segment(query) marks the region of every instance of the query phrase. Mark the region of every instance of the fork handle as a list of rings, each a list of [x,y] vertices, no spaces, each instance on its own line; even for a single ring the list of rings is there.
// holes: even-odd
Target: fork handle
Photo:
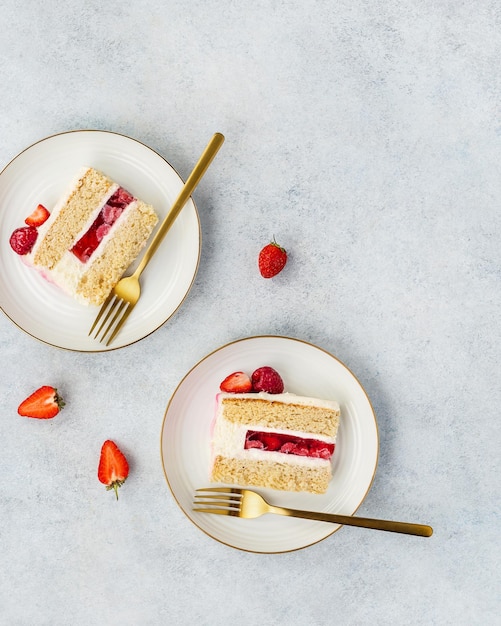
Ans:
[[[134,274],[138,278],[148,263],[176,219],[182,209],[197,186],[222,145],[225,138],[221,133],[215,133],[207,145],[167,215],[164,219],[147,249],[144,254]]]
[[[432,535],[433,529],[427,525],[376,519],[350,516],[292,509],[274,506],[270,506],[269,512],[281,515],[315,520],[373,529],[414,535],[428,537]]]

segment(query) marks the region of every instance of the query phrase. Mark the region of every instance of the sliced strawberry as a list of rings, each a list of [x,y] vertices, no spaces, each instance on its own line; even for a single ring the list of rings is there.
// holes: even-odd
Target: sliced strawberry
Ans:
[[[35,244],[38,234],[36,227],[32,226],[16,228],[11,235],[9,242],[12,248],[17,254],[22,255],[28,254]]]
[[[58,414],[65,404],[61,396],[59,396],[56,389],[51,386],[43,386],[34,392],[19,405],[18,410],[19,415],[33,418],[44,419],[49,419]]]
[[[100,482],[106,485],[107,490],[114,490],[118,501],[118,488],[122,486],[129,474],[129,466],[126,458],[114,442],[110,440],[106,440],[102,446],[98,469],[98,478]]]
[[[228,376],[221,382],[220,387],[221,391],[229,393],[246,393],[252,391],[252,383],[250,377],[242,371],[238,371],[233,373]]]
[[[24,220],[27,225],[37,227],[43,224],[48,218],[50,214],[49,212],[42,204],[38,204],[37,208]]]

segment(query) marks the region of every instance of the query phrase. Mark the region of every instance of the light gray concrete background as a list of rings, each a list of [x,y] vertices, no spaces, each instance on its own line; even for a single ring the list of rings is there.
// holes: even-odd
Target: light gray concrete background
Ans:
[[[0,624],[11,625],[230,625],[499,624],[500,432],[501,128],[501,8],[497,1],[360,0],[267,2],[75,1],[61,3],[2,0],[0,50],[0,168],[35,140],[70,129],[106,129],[129,135],[159,151],[185,176],[213,131],[225,133],[226,143],[194,197],[200,213],[203,241],[200,270],[184,306],[158,332],[128,348],[105,354],[72,353],[41,344],[0,316]],[[160,430],[166,404],[182,376],[203,356],[229,341],[262,333],[302,338],[335,354],[357,374],[374,404],[380,429],[380,461],[374,485],[359,511],[362,515],[429,522],[436,531],[430,540],[346,527],[312,548],[281,555],[251,555],[219,544],[195,528],[178,509],[164,479],[159,452]],[[20,419],[15,411],[27,388],[55,380],[68,401],[64,413],[50,424]],[[95,479],[99,447],[107,436],[120,441],[132,464],[118,504]],[[267,282],[257,274],[257,251],[274,235],[290,252],[289,264],[277,279]]]

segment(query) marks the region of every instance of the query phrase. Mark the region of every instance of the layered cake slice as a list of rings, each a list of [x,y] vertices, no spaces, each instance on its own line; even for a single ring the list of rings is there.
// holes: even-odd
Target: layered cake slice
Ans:
[[[82,169],[69,191],[55,206],[47,220],[37,228],[30,225],[17,231],[29,231],[35,242],[27,252],[20,246],[13,248],[25,258],[26,262],[81,303],[96,305],[102,304],[113,287],[144,246],[158,220],[154,208],[134,197],[117,183],[95,169],[90,167]]]
[[[334,451],[340,415],[338,402],[299,396],[289,393],[273,394],[262,392],[258,393],[218,393],[212,444],[212,462],[211,481],[248,486],[258,486],[289,491],[302,491],[321,494],[327,490],[332,475],[331,458]]]

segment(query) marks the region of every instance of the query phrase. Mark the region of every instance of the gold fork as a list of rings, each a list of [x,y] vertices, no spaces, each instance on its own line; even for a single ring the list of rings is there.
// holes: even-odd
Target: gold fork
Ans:
[[[139,278],[155,252],[205,173],[224,141],[224,136],[220,133],[215,133],[209,142],[167,215],[161,224],[137,268],[131,276],[123,277],[113,289],[101,308],[89,332],[90,336],[101,319],[102,321],[94,336],[97,340],[102,332],[99,342],[104,342],[107,336],[111,332],[105,344],[110,344],[116,336],[138,301],[141,294]]]
[[[250,519],[256,518],[264,514],[269,513],[335,523],[344,525],[355,526],[427,537],[432,536],[433,530],[430,526],[411,523],[392,521],[317,512],[292,509],[270,505],[262,496],[252,490],[233,488],[216,487],[196,490],[194,506],[193,510],[198,512],[233,516]]]

